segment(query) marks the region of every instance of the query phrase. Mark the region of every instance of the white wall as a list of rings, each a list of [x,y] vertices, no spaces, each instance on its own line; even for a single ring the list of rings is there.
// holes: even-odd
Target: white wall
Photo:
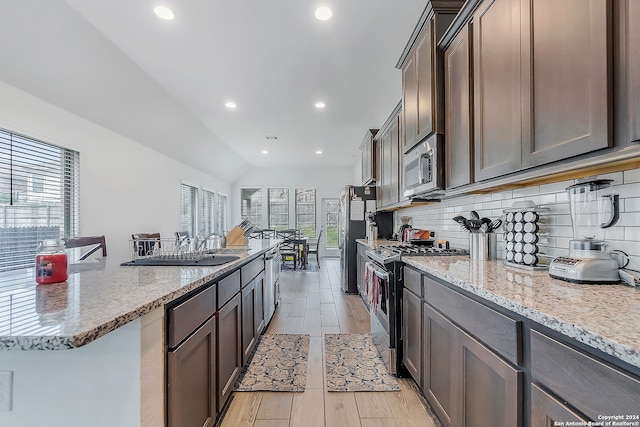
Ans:
[[[267,187],[290,187],[290,226],[295,226],[295,220],[293,206],[296,188],[316,188],[316,225],[319,230],[321,223],[321,199],[326,198],[338,198],[342,187],[353,184],[353,173],[352,168],[323,168],[319,169],[303,168],[255,168],[233,183],[232,189],[231,206],[232,215],[229,228],[238,223],[241,217],[240,206],[240,191],[242,187],[262,187],[263,213],[263,228],[267,228]]]
[[[129,240],[132,233],[145,232],[160,232],[162,236],[171,237],[180,226],[180,185],[182,181],[230,196],[230,184],[194,169],[122,136],[4,83],[0,81],[0,127],[66,148],[80,151],[80,235],[106,235],[108,256],[125,261],[129,256]],[[113,108],[126,108],[126,105],[114,105]],[[221,161],[212,157],[211,162]]]

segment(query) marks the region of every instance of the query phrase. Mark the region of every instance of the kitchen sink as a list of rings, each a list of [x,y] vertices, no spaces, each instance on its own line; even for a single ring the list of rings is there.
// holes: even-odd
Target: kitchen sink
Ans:
[[[158,257],[142,258],[122,263],[121,266],[204,266],[219,266],[239,259],[241,256],[231,255],[210,255],[197,259],[174,259],[167,257]]]

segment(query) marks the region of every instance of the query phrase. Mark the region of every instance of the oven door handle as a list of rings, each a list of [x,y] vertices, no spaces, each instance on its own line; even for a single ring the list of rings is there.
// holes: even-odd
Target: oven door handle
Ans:
[[[380,278],[388,282],[390,278],[389,274],[385,272],[381,272],[376,269],[374,269],[374,274]]]

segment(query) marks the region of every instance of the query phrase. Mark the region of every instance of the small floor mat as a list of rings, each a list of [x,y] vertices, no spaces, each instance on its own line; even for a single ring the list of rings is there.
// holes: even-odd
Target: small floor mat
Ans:
[[[325,357],[327,390],[338,392],[344,391],[348,392],[363,391],[399,391],[400,388],[395,378],[388,371],[376,347],[370,334],[325,334]]]
[[[248,391],[301,392],[305,390],[309,351],[310,335],[300,334],[270,334],[261,336],[259,342],[248,366],[244,368],[234,389],[236,391]]]

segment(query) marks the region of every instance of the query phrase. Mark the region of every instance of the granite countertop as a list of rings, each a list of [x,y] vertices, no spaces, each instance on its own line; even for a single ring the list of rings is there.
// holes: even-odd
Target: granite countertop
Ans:
[[[405,263],[545,326],[639,368],[640,365],[640,290],[622,285],[590,285],[572,284],[551,278],[546,271],[529,271],[506,266],[502,261],[472,261],[467,257],[454,256],[442,257],[407,256],[402,258]]]
[[[207,267],[140,267],[120,266],[121,260],[103,258],[69,266],[69,279],[63,283],[44,285],[36,285],[33,269],[24,272],[0,287],[0,350],[54,350],[76,348],[86,344],[215,279],[264,253],[279,243],[277,239],[268,240],[250,240],[246,250],[236,254],[241,258],[221,266]]]

